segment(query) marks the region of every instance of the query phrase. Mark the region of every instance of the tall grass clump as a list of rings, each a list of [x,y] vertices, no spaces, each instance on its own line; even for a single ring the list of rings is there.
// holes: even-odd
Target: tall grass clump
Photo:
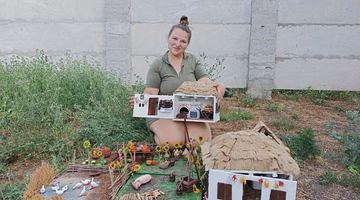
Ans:
[[[39,52],[37,56],[32,58],[14,57],[9,60],[0,61],[0,163],[10,163],[16,160],[31,159],[50,159],[55,157],[58,162],[69,161],[74,150],[79,150],[83,140],[88,139],[98,145],[104,144],[111,145],[116,142],[121,142],[129,139],[142,140],[146,138],[146,130],[144,121],[131,118],[131,110],[129,106],[129,98],[133,92],[130,88],[124,85],[120,80],[103,70],[95,64],[86,60],[76,60],[69,56],[57,62],[51,62],[43,52]]]

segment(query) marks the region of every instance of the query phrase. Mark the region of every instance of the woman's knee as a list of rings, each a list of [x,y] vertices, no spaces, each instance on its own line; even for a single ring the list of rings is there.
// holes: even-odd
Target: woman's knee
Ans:
[[[170,120],[161,119],[151,124],[150,129],[154,134],[154,138],[156,143],[161,145],[166,143],[167,142],[171,145],[173,145],[177,143],[184,143],[185,139],[185,131],[184,127],[181,123]]]
[[[208,124],[206,123],[192,122],[187,125],[188,129],[189,135],[190,138],[198,140],[200,139],[206,141],[211,140],[211,130]]]

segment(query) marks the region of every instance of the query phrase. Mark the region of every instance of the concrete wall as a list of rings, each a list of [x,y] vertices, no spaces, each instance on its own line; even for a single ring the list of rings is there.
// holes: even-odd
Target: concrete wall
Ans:
[[[360,48],[360,0],[327,0],[326,3],[322,0],[279,0],[278,29],[276,48],[276,63],[274,83],[275,88],[303,89],[309,87],[320,89],[343,90],[360,90]]]
[[[209,0],[205,1],[183,0],[95,0],[20,0],[14,1],[0,0],[0,57],[6,57],[13,54],[29,56],[34,54],[36,49],[41,49],[56,59],[63,56],[67,51],[76,56],[86,56],[94,58],[102,64],[116,73],[123,73],[130,82],[135,82],[137,76],[144,80],[149,65],[155,58],[161,56],[167,49],[166,39],[170,27],[178,21],[181,15],[189,16],[193,36],[188,50],[196,55],[204,52],[208,57],[206,62],[212,64],[216,58],[226,58],[223,64],[226,68],[220,80],[230,87],[248,87],[253,96],[263,98],[269,97],[272,89],[304,89],[310,86],[315,89],[350,90],[360,90],[360,57],[360,0],[329,0],[325,2],[321,0]]]
[[[14,54],[26,56],[33,55],[36,49],[45,50],[47,54],[55,58],[63,57],[66,51],[76,56],[90,56],[103,63],[105,49],[104,48],[104,4],[103,0],[31,0],[18,0],[14,1],[4,0],[0,0],[0,56],[5,57]]]

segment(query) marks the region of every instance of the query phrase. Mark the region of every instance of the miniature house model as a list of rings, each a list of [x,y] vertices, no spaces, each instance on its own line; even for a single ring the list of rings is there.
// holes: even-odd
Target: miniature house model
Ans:
[[[291,157],[288,148],[261,122],[252,130],[248,130],[228,133],[215,137],[211,142],[207,142],[202,145],[202,149],[204,162],[209,170],[209,190],[208,199],[242,199],[244,194],[244,184],[250,187],[255,191],[261,191],[261,200],[278,199],[295,200],[296,196],[296,190],[297,182],[292,179],[300,173],[299,167]],[[269,198],[274,196],[279,195],[274,198]]]
[[[205,84],[196,82],[187,81],[180,86],[173,95],[157,95],[135,94],[135,100],[133,113],[133,117],[158,118],[171,119],[183,122],[186,117],[186,121],[201,122],[214,122],[219,121],[220,117],[219,109],[217,107],[217,101],[214,90],[215,89],[208,86],[204,88]]]

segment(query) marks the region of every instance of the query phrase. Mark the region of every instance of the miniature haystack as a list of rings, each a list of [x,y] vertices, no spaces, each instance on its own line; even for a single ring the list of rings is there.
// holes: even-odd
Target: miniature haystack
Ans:
[[[264,123],[259,122],[253,130],[246,130],[235,132],[231,132],[215,137],[211,142],[207,142],[202,145],[202,149],[204,162],[211,169],[241,170],[258,171],[270,172],[273,171],[284,174],[296,176],[300,174],[300,169],[294,159],[290,155],[290,150],[268,129]]]
[[[55,176],[55,171],[48,163],[44,162],[42,162],[41,166],[36,169],[33,173],[30,178],[30,181],[26,188],[26,189],[23,195],[23,199],[28,200],[26,199],[36,200],[40,200],[45,199],[44,197],[39,194],[39,191],[42,186],[43,185],[47,186],[48,185],[52,182]],[[59,200],[63,199],[63,197],[56,195],[51,198],[53,200]]]
[[[176,89],[175,93],[181,93],[191,95],[201,95],[212,96],[216,96],[217,93],[215,87],[212,87],[211,82],[207,81],[185,81]]]

